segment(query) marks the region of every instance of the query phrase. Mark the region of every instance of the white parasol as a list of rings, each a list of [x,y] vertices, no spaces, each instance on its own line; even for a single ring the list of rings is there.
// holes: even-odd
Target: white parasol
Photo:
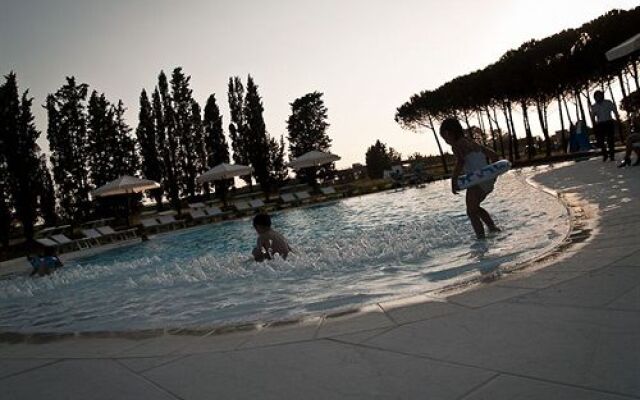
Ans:
[[[197,177],[197,183],[203,183],[211,181],[221,180],[233,178],[237,176],[244,176],[249,175],[253,172],[253,168],[249,166],[238,164],[233,164],[221,163]]]
[[[340,157],[334,154],[326,152],[316,151],[315,150],[306,153],[300,156],[289,162],[287,166],[294,169],[300,169],[312,167],[317,167],[326,164],[334,162],[340,160]]]
[[[93,197],[104,197],[125,194],[138,193],[152,189],[156,189],[160,187],[159,183],[154,181],[125,175],[118,178],[98,188],[91,192]]]

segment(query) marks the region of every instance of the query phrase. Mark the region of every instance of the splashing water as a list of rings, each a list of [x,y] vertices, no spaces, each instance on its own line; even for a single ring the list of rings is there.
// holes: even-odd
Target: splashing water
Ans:
[[[554,199],[527,185],[522,176],[510,172],[500,180],[484,205],[503,229],[502,233],[484,242],[477,242],[465,213],[464,196],[452,196],[448,182],[433,183],[425,188],[386,192],[273,214],[273,227],[287,236],[295,252],[287,258],[257,264],[249,259],[256,235],[248,219],[209,225],[154,237],[150,241],[110,250],[67,263],[64,269],[49,277],[37,279],[21,277],[0,282],[0,331],[66,331],[127,330],[167,327],[186,327],[279,319],[324,312],[429,291],[507,263],[521,261],[547,250],[563,238],[568,228],[566,209]]]

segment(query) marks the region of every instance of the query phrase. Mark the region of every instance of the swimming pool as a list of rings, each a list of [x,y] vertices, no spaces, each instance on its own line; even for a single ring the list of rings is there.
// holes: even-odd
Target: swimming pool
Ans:
[[[63,270],[47,278],[34,279],[22,277],[0,282],[0,331],[47,332],[110,331],[182,327],[198,327],[256,321],[268,321],[330,312],[393,298],[404,297],[436,289],[507,264],[522,261],[548,250],[562,240],[569,226],[566,210],[557,200],[528,185],[522,174],[512,172],[502,176],[485,205],[505,231],[483,242],[476,241],[465,213],[463,195],[452,196],[448,181],[433,183],[424,188],[390,191],[313,206],[283,211],[273,215],[273,226],[287,237],[295,251],[287,260],[276,260],[259,264],[249,260],[256,236],[249,219],[213,224],[153,237],[149,241],[115,249],[69,262]]]

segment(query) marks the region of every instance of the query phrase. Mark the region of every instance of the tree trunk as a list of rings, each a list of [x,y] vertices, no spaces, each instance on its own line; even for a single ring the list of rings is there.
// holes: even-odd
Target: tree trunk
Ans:
[[[433,121],[431,115],[428,116],[429,120],[429,127],[432,131],[434,135],[438,148],[440,154],[441,160],[445,174],[449,174],[449,169],[446,160],[446,158],[442,149],[442,147],[438,137],[438,134],[434,126]]]
[[[487,141],[487,137],[484,123],[481,112],[477,110],[476,112],[476,116],[478,120],[479,126],[479,128],[481,132],[481,139],[483,146],[487,147],[486,139]]]
[[[622,72],[620,71],[617,76],[621,90],[624,99],[625,98],[627,97],[627,92],[625,87],[624,82],[622,75]]]
[[[567,151],[567,139],[565,133],[565,127],[563,113],[562,105],[562,101],[560,96],[559,95],[557,99],[558,105],[559,113],[561,128],[561,144],[562,150],[566,155]]]
[[[546,157],[551,157],[552,148],[549,135],[548,125],[546,115],[546,111],[547,105],[543,104],[539,101],[536,101],[536,106],[539,120],[542,130],[545,142],[545,151]]]
[[[491,137],[493,150],[497,153],[498,152],[496,139],[492,121],[488,108],[486,109]]]
[[[510,102],[506,104],[508,105],[509,118],[511,126],[511,133],[513,137],[512,141],[513,143],[514,154],[515,160],[519,160],[520,158],[519,146],[512,114],[512,107]]]
[[[492,107],[494,120],[495,124],[496,124],[496,128],[499,134],[499,141],[502,158],[506,158],[504,143],[503,133],[502,133],[498,118],[497,119],[497,114],[496,109]]]
[[[570,111],[565,97],[563,95],[562,100],[567,115],[567,119],[568,121],[570,126],[573,125],[573,120],[572,120]]]
[[[576,89],[574,93],[576,101],[576,106],[580,113],[582,121],[586,124],[587,121],[585,111],[582,103],[580,91]]]
[[[586,100],[587,108],[589,111],[589,115],[592,126],[595,126],[595,122],[594,117],[590,110],[590,106],[591,102],[589,89],[588,84],[587,87],[585,89],[586,94],[584,95]]]
[[[469,123],[468,114],[466,110],[463,110],[463,118],[465,122],[467,129],[469,130],[471,127]]]
[[[632,61],[632,76],[634,79],[635,84],[636,86],[636,90],[640,90],[640,85],[639,81],[637,65],[636,61]]]
[[[534,148],[534,144],[530,126],[530,123],[528,113],[528,107],[525,101],[521,101],[521,107],[523,114],[523,121],[525,130],[527,146],[527,159],[532,160],[535,154]]]
[[[507,103],[503,103],[503,111],[506,122],[507,127],[508,139],[508,147],[509,160],[514,163],[513,140],[513,139],[509,117],[509,112],[507,108]]]

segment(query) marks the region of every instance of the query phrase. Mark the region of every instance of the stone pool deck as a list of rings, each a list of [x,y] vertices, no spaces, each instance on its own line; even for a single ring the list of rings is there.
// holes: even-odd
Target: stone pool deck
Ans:
[[[449,293],[412,299],[411,304],[382,303],[368,307],[365,313],[313,320],[302,323],[226,333],[194,330],[156,335],[89,337],[71,337],[53,340],[38,337],[16,343],[0,342],[0,399],[22,399],[374,399],[640,399],[640,193],[640,168],[617,169],[614,164],[592,160],[560,168],[535,177],[535,181],[564,194],[565,198],[582,207],[592,226],[574,235],[575,244],[550,261],[455,294]]]

